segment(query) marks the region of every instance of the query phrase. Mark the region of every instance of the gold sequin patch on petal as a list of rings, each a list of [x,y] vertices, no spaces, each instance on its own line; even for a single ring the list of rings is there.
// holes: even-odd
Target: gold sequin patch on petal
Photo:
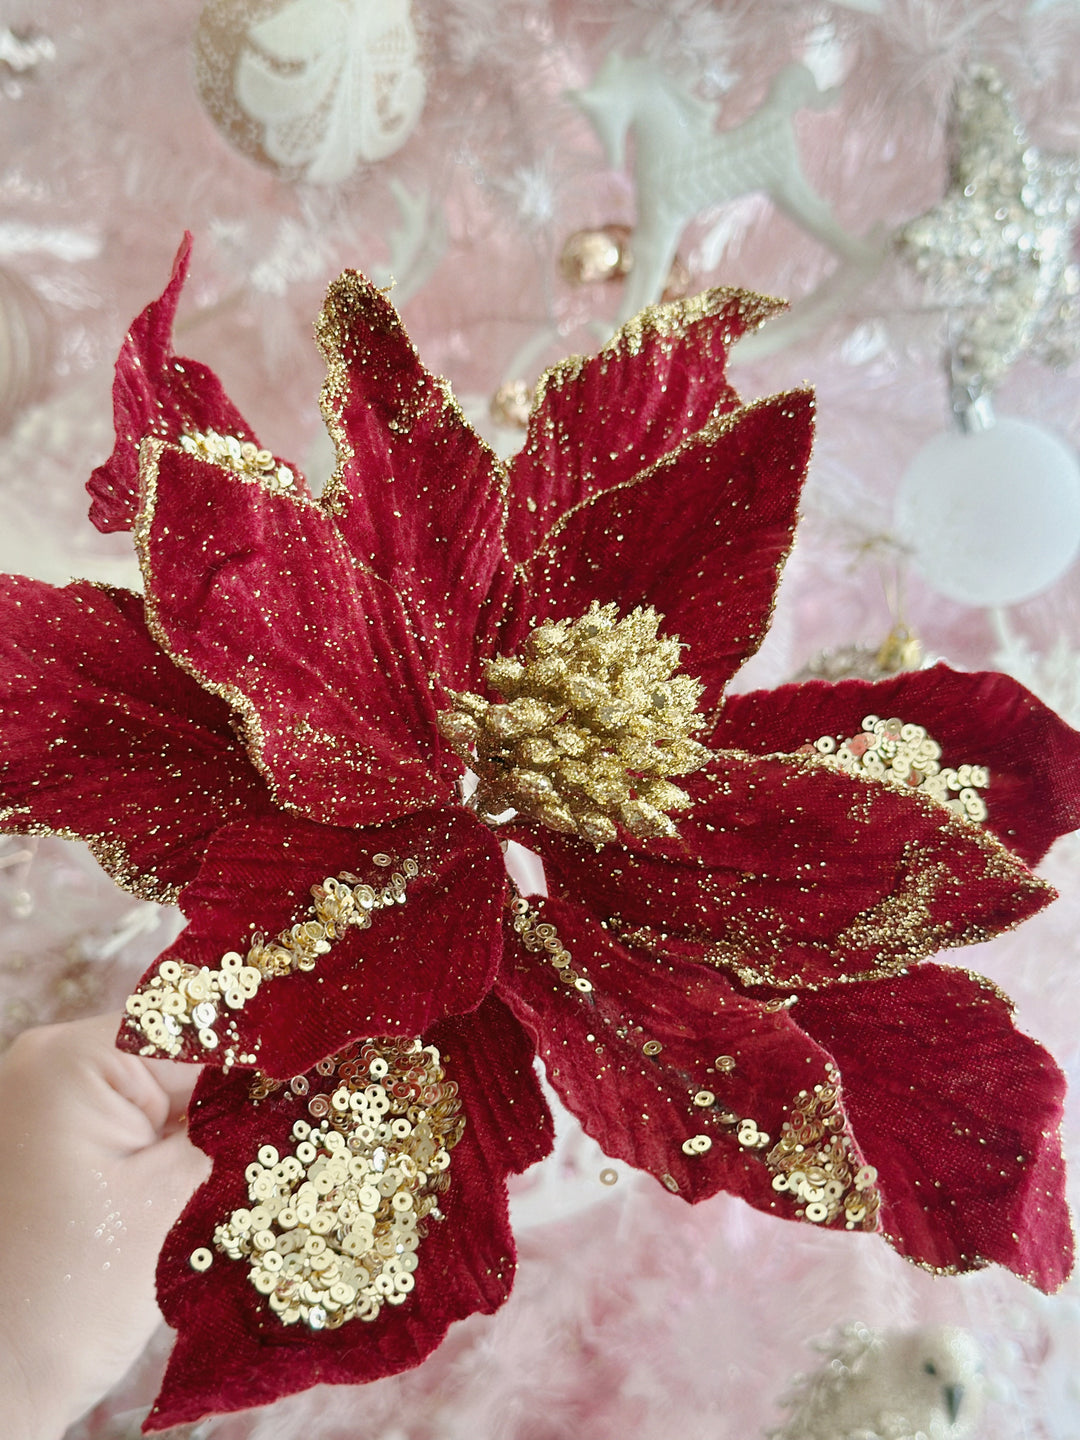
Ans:
[[[319,960],[349,928],[368,929],[376,912],[406,902],[408,881],[420,873],[416,860],[408,858],[396,869],[392,857],[380,853],[371,857],[375,865],[390,871],[385,884],[369,885],[346,871],[313,887],[309,915],[268,940],[257,932],[244,956],[238,951],[226,952],[215,969],[171,958],[160,963],[156,973],[126,1000],[128,1022],[140,1032],[145,1041],[139,1053],[175,1057],[182,1049],[185,1031],[194,1031],[203,1050],[215,1052],[222,1042],[239,1038],[230,1023],[230,1013],[242,1009],[265,982],[297,972],[314,970]],[[238,1053],[232,1044],[221,1055],[227,1069],[234,1062],[255,1064],[256,1055]]]
[[[419,1040],[364,1040],[316,1068],[328,1080],[328,1089],[310,1096],[306,1107],[311,1120],[298,1119],[291,1128],[292,1153],[264,1144],[246,1170],[250,1207],[237,1208],[214,1232],[213,1249],[232,1260],[247,1262],[249,1281],[284,1325],[302,1323],[312,1330],[333,1329],[354,1318],[373,1322],[384,1305],[401,1305],[413,1288],[419,1248],[429,1224],[443,1219],[437,1200],[450,1183],[450,1153],[465,1129],[455,1082],[447,1080],[438,1049]],[[189,1256],[192,1268],[205,1272],[214,1262],[213,1250],[200,1246]],[[293,1094],[308,1094],[306,1076],[292,1081]]]
[[[874,714],[863,718],[860,734],[846,740],[826,735],[800,748],[798,753],[816,755],[826,763],[848,774],[872,778],[931,797],[965,819],[977,824],[987,819],[988,809],[980,792],[989,786],[990,774],[986,766],[965,764],[956,769],[940,766],[941,747],[922,726],[905,722],[898,718],[881,719]]]
[[[242,441],[233,435],[222,435],[211,429],[181,434],[179,441],[180,446],[189,453],[242,476],[259,482],[272,492],[279,493],[294,491],[296,475],[286,466],[279,465],[270,451],[260,448],[250,441]]]
[[[875,1186],[877,1171],[871,1166],[860,1166],[846,1134],[839,1101],[839,1077],[834,1067],[828,1067],[825,1083],[800,1092],[790,1116],[783,1124],[780,1138],[764,1159],[773,1176],[773,1190],[790,1196],[797,1206],[796,1215],[812,1223],[830,1225],[842,1221],[846,1229],[876,1230],[881,1199]]]
[[[583,618],[541,624],[527,638],[523,659],[500,657],[488,663],[485,679],[507,701],[499,704],[469,692],[450,692],[455,708],[438,716],[440,732],[480,778],[475,803],[481,815],[515,809],[560,832],[577,835],[598,844],[615,840],[619,822],[638,837],[673,836],[677,828],[667,812],[689,806],[689,796],[668,777],[690,773],[705,765],[709,751],[690,737],[704,722],[696,708],[704,689],[692,675],[676,673],[682,647],[677,638],[656,635],[661,617],[651,607],[637,608],[619,620],[617,605],[594,602]]]

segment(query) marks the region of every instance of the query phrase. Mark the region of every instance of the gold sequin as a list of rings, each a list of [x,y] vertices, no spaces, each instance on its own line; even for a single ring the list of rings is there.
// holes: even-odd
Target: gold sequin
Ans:
[[[782,1125],[780,1138],[764,1159],[773,1176],[773,1190],[788,1194],[804,1207],[800,1213],[813,1224],[829,1224],[842,1219],[846,1229],[876,1230],[880,1198],[875,1186],[878,1174],[872,1166],[859,1166],[844,1128],[839,1098],[839,1077],[835,1069],[828,1070],[826,1083],[800,1092],[787,1120]]]
[[[965,763],[954,769],[940,766],[941,747],[922,726],[896,718],[882,719],[874,714],[863,718],[860,734],[845,740],[826,735],[801,748],[799,753],[814,754],[830,766],[848,774],[862,776],[927,795],[969,821],[978,824],[987,818],[987,806],[979,792],[989,786],[990,776],[987,767]]]
[[[538,911],[533,909],[524,897],[516,896],[511,903],[512,927],[520,937],[523,946],[528,952],[544,955],[561,982],[583,994],[590,994],[594,988],[592,982],[571,968],[571,954],[562,943],[553,924],[541,920]]]
[[[293,1153],[266,1144],[245,1172],[251,1206],[238,1208],[214,1232],[214,1248],[230,1259],[247,1261],[250,1283],[284,1325],[303,1322],[312,1330],[336,1328],[350,1319],[374,1320],[384,1304],[402,1304],[413,1288],[418,1249],[428,1223],[441,1218],[437,1200],[449,1183],[450,1153],[465,1128],[455,1083],[446,1079],[438,1049],[415,1040],[380,1039],[361,1042],[338,1055],[323,1074],[329,1091],[311,1097],[306,1106],[312,1121],[300,1119],[292,1126]],[[210,1250],[198,1250],[190,1257],[194,1269],[206,1269],[212,1257]]]
[[[200,967],[182,960],[161,961],[155,974],[127,999],[125,1011],[145,1042],[141,1054],[162,1053],[173,1058],[181,1052],[185,1031],[194,1032],[204,1050],[215,1051],[223,1038],[219,1025],[228,1034],[228,1012],[242,1009],[267,981],[299,971],[313,971],[318,961],[349,928],[367,929],[371,925],[373,912],[405,901],[407,880],[420,872],[415,860],[408,858],[390,878],[390,885],[376,890],[346,872],[311,888],[312,902],[308,918],[285,929],[269,941],[256,933],[245,956],[234,950],[224,953],[217,968]],[[384,868],[395,864],[391,856],[373,855],[372,862]],[[253,1063],[254,1057],[240,1057],[243,1063]]]
[[[251,441],[242,441],[233,435],[222,435],[211,429],[182,434],[179,439],[180,446],[189,453],[243,477],[257,481],[270,491],[278,493],[294,490],[295,476],[288,467],[278,464],[270,451],[260,449]]]
[[[638,837],[673,836],[678,832],[667,812],[690,805],[689,796],[668,778],[697,770],[707,761],[708,751],[690,736],[704,722],[696,707],[704,688],[692,676],[676,673],[682,646],[677,638],[656,635],[661,617],[652,608],[636,608],[620,620],[617,605],[593,603],[584,617],[540,625],[526,640],[524,660],[501,657],[487,664],[486,681],[508,701],[499,705],[469,692],[450,692],[455,707],[439,716],[439,730],[481,780],[474,802],[481,814],[494,815],[513,808],[560,832],[575,834],[598,844],[616,840],[619,822]]]

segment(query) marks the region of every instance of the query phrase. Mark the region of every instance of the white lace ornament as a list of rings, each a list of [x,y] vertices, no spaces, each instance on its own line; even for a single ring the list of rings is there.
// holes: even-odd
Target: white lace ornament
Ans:
[[[210,0],[201,13],[194,41],[196,85],[211,118],[238,150],[286,176],[329,185],[345,180],[360,163],[382,160],[402,146],[417,124],[425,99],[425,79],[418,63],[418,45],[408,0]]]

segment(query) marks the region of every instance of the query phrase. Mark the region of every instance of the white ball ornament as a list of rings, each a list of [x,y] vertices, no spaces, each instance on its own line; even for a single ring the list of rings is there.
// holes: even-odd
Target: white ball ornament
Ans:
[[[207,0],[200,15],[193,43],[196,88],[212,120],[236,149],[287,178],[328,185],[344,181],[359,164],[381,160],[403,146],[418,122],[425,98],[425,78],[418,62],[418,43],[408,0]]]
[[[1073,452],[1046,430],[1028,421],[1003,419],[983,430],[939,435],[918,453],[901,481],[896,510],[898,533],[931,586],[949,598],[971,606],[997,607],[1018,603],[1045,590],[1065,573],[1080,551],[1080,467]]]

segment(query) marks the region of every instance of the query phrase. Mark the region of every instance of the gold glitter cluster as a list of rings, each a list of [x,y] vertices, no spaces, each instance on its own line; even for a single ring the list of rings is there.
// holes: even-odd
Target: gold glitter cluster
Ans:
[[[783,1124],[780,1139],[764,1159],[773,1176],[773,1190],[791,1195],[802,1208],[795,1213],[813,1223],[828,1224],[843,1218],[845,1229],[875,1230],[880,1198],[875,1186],[877,1171],[871,1166],[858,1166],[845,1132],[839,1106],[838,1071],[829,1064],[826,1083],[798,1093],[795,1110]]]
[[[986,820],[987,807],[979,791],[989,786],[990,774],[985,766],[963,764],[957,770],[940,766],[941,747],[927,733],[924,727],[895,718],[883,719],[869,714],[862,721],[861,734],[839,742],[832,736],[821,736],[814,744],[801,747],[800,753],[816,754],[834,767],[852,775],[864,775],[927,795],[961,816],[975,823]]]
[[[272,492],[280,493],[292,490],[295,484],[295,475],[287,466],[277,464],[271,451],[259,448],[251,441],[242,441],[231,435],[222,435],[212,429],[181,434],[179,441],[181,448],[197,457],[259,482]]]
[[[349,927],[369,929],[374,912],[406,901],[407,881],[420,873],[416,860],[407,859],[388,876],[388,885],[372,886],[345,872],[312,887],[311,918],[292,925],[270,940],[256,933],[245,956],[236,951],[225,952],[216,969],[179,960],[164,960],[144,987],[126,999],[126,1012],[146,1041],[140,1053],[176,1056],[181,1052],[185,1028],[194,1030],[203,1049],[216,1050],[223,1037],[216,1027],[224,1019],[224,1035],[234,1042],[239,1038],[234,1026],[230,1031],[229,1012],[242,1009],[264,982],[299,971],[313,971],[318,960]],[[256,1056],[239,1054],[230,1046],[225,1062],[255,1063]],[[380,852],[372,856],[373,864],[387,870],[394,865],[392,857]]]
[[[547,922],[541,922],[538,915],[529,905],[525,899],[519,896],[511,902],[512,928],[520,935],[524,948],[531,953],[543,953],[553,968],[560,981],[584,994],[591,993],[593,989],[592,983],[573,969],[571,964],[572,956],[560,940],[555,926]]]
[[[297,1120],[292,1127],[293,1152],[282,1155],[274,1145],[263,1145],[245,1172],[251,1206],[238,1209],[214,1231],[214,1248],[232,1260],[247,1260],[250,1281],[284,1325],[302,1322],[311,1329],[336,1328],[352,1318],[374,1321],[384,1304],[401,1305],[413,1288],[418,1248],[428,1222],[442,1219],[437,1200],[449,1183],[450,1152],[465,1129],[455,1083],[446,1079],[438,1050],[418,1040],[365,1040],[316,1068],[323,1076],[337,1078],[336,1089],[312,1095],[306,1106],[312,1120]],[[203,1246],[189,1256],[192,1267],[203,1272],[213,1264],[213,1251]],[[304,1095],[311,1089],[305,1076],[290,1082],[294,1094]]]
[[[674,673],[680,661],[680,641],[656,635],[660,617],[652,608],[636,608],[620,621],[616,604],[593,603],[584,617],[540,625],[526,640],[524,660],[500,657],[487,665],[486,680],[508,703],[496,704],[470,692],[450,692],[455,708],[439,716],[440,732],[479,777],[476,805],[482,815],[516,809],[561,832],[575,834],[598,844],[616,839],[618,822],[638,837],[673,836],[677,829],[666,812],[689,805],[689,796],[667,778],[695,771],[707,761],[708,751],[690,737],[703,720],[695,709],[704,688],[692,676]]]

